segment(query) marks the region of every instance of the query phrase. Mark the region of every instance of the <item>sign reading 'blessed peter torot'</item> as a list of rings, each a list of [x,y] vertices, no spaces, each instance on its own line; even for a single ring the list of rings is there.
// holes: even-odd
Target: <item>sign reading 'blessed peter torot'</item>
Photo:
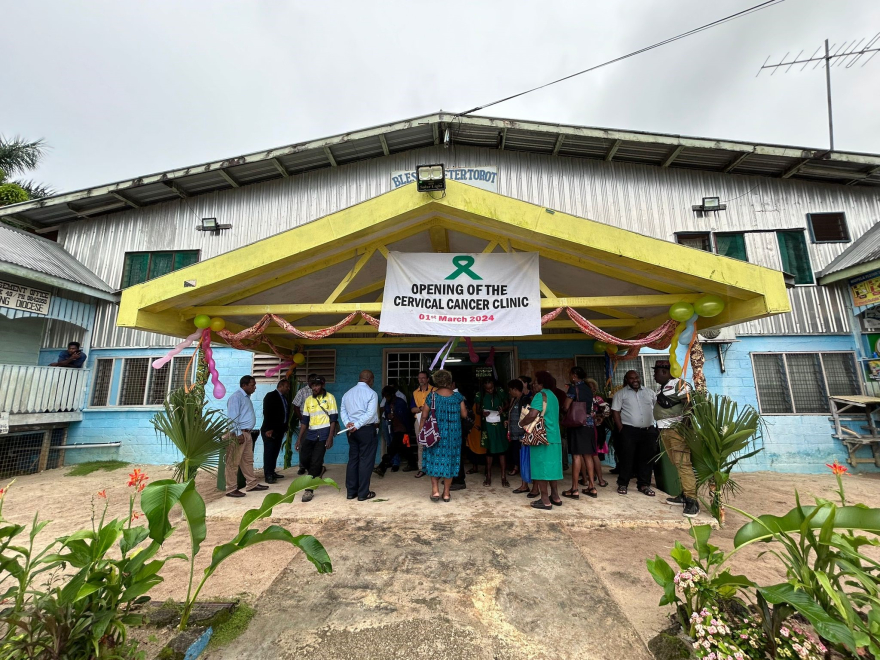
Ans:
[[[447,336],[491,336],[495,337],[541,335],[541,323],[538,253],[469,254],[420,253],[391,252],[388,258],[379,332]]]

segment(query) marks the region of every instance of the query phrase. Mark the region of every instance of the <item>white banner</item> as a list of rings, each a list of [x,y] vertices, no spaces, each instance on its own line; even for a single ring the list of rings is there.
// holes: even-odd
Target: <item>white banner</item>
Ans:
[[[31,312],[38,315],[47,315],[51,296],[49,292],[44,291],[27,286],[0,281],[0,307],[4,307]]]
[[[391,252],[388,257],[379,331],[392,333],[447,336],[490,336],[497,337],[541,335],[539,261],[537,253],[464,254]]]
[[[445,170],[445,179],[453,181],[457,181],[493,192],[498,192],[497,175],[497,166],[482,166],[473,168],[452,167]],[[399,187],[416,181],[415,169],[410,171],[391,171],[392,188],[395,189]]]

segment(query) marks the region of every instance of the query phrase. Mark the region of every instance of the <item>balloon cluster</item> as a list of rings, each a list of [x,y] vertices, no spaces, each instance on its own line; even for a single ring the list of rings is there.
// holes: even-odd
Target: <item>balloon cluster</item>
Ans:
[[[199,314],[194,319],[194,325],[201,330],[202,337],[201,344],[213,385],[213,396],[217,399],[222,399],[226,393],[225,387],[220,380],[216,367],[211,346],[211,331],[218,332],[225,328],[225,319],[218,317],[212,318],[204,314]]]
[[[594,352],[600,354],[604,353],[610,356],[614,356],[619,352],[619,348],[615,345],[600,341],[596,340],[593,344],[593,348]]]
[[[716,316],[722,312],[725,306],[724,300],[714,294],[706,294],[692,304],[687,302],[677,302],[670,306],[669,313],[670,318],[679,322],[672,337],[670,352],[670,372],[673,377],[677,378],[681,377],[684,365],[686,364],[696,331],[696,322],[698,317],[710,318]]]

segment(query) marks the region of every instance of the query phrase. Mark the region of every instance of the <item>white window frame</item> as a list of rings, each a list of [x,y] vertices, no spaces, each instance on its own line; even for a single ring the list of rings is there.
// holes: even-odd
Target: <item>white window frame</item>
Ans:
[[[152,369],[151,363],[163,356],[159,355],[146,356],[110,357],[96,359],[96,369],[98,360],[111,360],[113,364],[110,376],[110,387],[108,392],[107,403],[103,405],[98,405],[93,403],[94,388],[96,384],[96,379],[91,380],[88,407],[98,410],[117,409],[161,409],[163,404],[154,404],[146,403],[153,377],[156,370]],[[125,362],[132,359],[148,359],[148,365],[147,380],[142,399],[143,403],[137,404],[120,404],[120,399],[122,392],[122,380],[125,368]],[[175,362],[182,360],[189,361],[192,356],[176,356],[169,363],[169,376],[165,391],[165,397],[170,393]],[[114,396],[113,388],[118,375],[118,385]]]
[[[818,355],[820,363],[826,394],[828,390],[828,381],[822,354],[846,354],[852,357],[855,368],[855,375],[860,394],[864,395],[864,384],[860,376],[859,369],[860,365],[854,351],[838,350],[821,350],[817,351],[756,351],[749,353],[758,405],[758,411],[761,415],[774,416],[831,416],[831,411],[809,413],[805,412],[792,412],[788,413],[764,412],[761,400],[760,390],[758,386],[755,365],[755,361],[752,356],[759,355],[782,355],[785,371],[786,383],[790,400],[794,409],[794,398],[789,375],[789,369],[786,355],[798,354]]]

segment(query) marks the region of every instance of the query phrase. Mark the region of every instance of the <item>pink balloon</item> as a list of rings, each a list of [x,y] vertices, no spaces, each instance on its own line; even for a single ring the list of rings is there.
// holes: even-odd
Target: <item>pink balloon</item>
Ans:
[[[217,381],[214,386],[213,392],[213,396],[217,399],[221,399],[225,396],[226,392],[225,386],[221,382]]]
[[[178,355],[194,341],[198,340],[202,334],[202,330],[198,330],[175,346],[175,347],[164,356],[154,361],[151,366],[155,369],[160,369],[174,357]]]
[[[221,399],[225,396],[226,390],[220,379],[214,362],[212,348],[210,344],[210,329],[205,328],[202,332],[202,339],[205,357],[212,382],[214,386],[213,390],[213,394],[216,399]]]

